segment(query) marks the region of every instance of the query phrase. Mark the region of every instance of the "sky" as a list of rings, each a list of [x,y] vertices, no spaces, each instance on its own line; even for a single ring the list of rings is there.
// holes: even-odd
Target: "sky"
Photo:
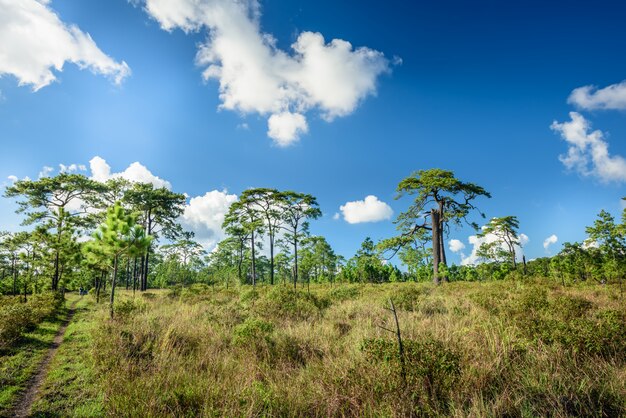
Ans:
[[[209,250],[224,236],[220,226],[225,211],[243,190],[256,186],[300,191],[315,195],[325,216],[311,223],[311,233],[325,236],[337,252],[350,258],[366,237],[378,240],[395,234],[394,218],[409,206],[410,198],[395,200],[397,183],[417,170],[436,168],[452,170],[459,179],[479,184],[493,195],[475,202],[487,217],[517,215],[527,259],[556,254],[564,242],[583,241],[585,229],[603,208],[619,218],[626,187],[626,4],[619,1],[574,2],[516,1],[433,1],[163,0],[0,0],[0,185],[65,171],[81,172],[100,181],[117,176],[153,183],[189,195],[182,222]],[[459,264],[475,261],[472,252],[480,243],[472,229],[452,229],[447,243],[450,261]],[[0,229],[18,230],[21,223],[13,202],[3,198],[0,202]],[[472,221],[487,222],[474,214]]]

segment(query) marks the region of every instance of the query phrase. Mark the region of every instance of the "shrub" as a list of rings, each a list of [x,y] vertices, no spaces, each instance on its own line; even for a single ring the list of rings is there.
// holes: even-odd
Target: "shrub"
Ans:
[[[143,312],[147,310],[147,305],[144,301],[137,299],[125,299],[127,300],[122,300],[115,303],[114,310],[116,317],[123,320],[130,318],[133,314]]]
[[[389,292],[387,296],[381,302],[387,308],[389,304],[389,297],[393,300],[394,304],[398,309],[408,311],[416,311],[419,309],[419,305],[424,298],[431,293],[432,288],[421,285],[409,285],[396,288]]]
[[[250,317],[245,320],[242,324],[236,326],[233,331],[233,344],[238,345],[257,345],[260,341],[265,343],[270,342],[270,338],[274,328],[273,324],[270,323],[258,318]]]
[[[361,294],[360,286],[350,285],[342,285],[332,288],[327,294],[329,299],[335,301],[339,301],[352,300],[358,298]]]
[[[25,332],[32,330],[35,326],[46,318],[52,315],[63,303],[63,297],[57,293],[46,293],[31,296],[27,303],[14,303],[0,307],[0,350],[5,350],[17,342]]]
[[[275,286],[264,297],[260,299],[257,305],[259,312],[268,317],[277,317],[299,320],[303,320],[313,318],[319,316],[328,307],[330,303],[328,299],[317,296],[313,294],[300,291],[296,291],[288,288]]]
[[[460,355],[446,344],[431,337],[427,337],[422,340],[403,340],[406,381],[407,386],[418,399],[422,398],[432,406],[444,407],[452,389],[460,374]],[[397,341],[379,338],[374,339],[367,339],[363,341],[361,348],[369,359],[384,362],[390,364],[400,377],[401,365]]]
[[[259,298],[259,294],[257,290],[253,287],[254,288],[247,289],[241,292],[240,297],[240,301],[243,303],[253,303]]]

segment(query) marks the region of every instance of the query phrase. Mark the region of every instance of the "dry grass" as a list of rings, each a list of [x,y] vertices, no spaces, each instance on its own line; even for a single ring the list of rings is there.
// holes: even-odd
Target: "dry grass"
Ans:
[[[555,416],[623,416],[626,412],[626,310],[623,301],[614,296],[618,290],[607,287],[565,288],[520,282],[497,282],[489,283],[453,283],[438,287],[416,283],[331,287],[311,286],[311,294],[278,286],[274,288],[204,289],[130,297],[119,304],[116,321],[107,320],[104,309],[95,332],[93,350],[98,372],[103,380],[105,410],[112,416]],[[403,380],[394,336],[378,326],[393,327],[390,313],[384,309],[390,296],[400,308],[399,318],[405,343],[407,372]]]

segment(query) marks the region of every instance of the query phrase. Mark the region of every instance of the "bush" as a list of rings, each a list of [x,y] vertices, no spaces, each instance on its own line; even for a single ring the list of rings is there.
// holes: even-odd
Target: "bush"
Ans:
[[[251,345],[256,346],[260,344],[268,344],[271,340],[271,335],[274,329],[274,325],[270,323],[258,318],[251,317],[246,319],[243,323],[235,327],[233,331],[233,344],[243,346]]]
[[[407,387],[420,397],[421,394],[427,403],[433,406],[444,407],[452,389],[460,374],[460,355],[446,344],[431,337],[427,337],[422,340],[403,340],[406,381]],[[378,338],[364,340],[361,346],[362,350],[370,360],[382,361],[392,366],[400,377],[401,363],[397,341]]]
[[[114,306],[114,310],[116,318],[124,320],[130,318],[134,313],[138,313],[146,311],[147,305],[144,301],[137,299],[127,299],[116,302]]]
[[[332,288],[327,294],[329,299],[335,301],[339,301],[352,300],[358,298],[361,294],[360,286],[350,285],[342,285]]]
[[[318,297],[313,294],[300,291],[296,291],[288,288],[276,286],[260,299],[257,305],[259,312],[268,317],[276,317],[298,320],[310,319],[319,316],[330,304],[329,299]]]
[[[389,304],[389,298],[391,298],[397,308],[401,310],[410,311],[417,311],[419,308],[419,302],[432,292],[430,287],[415,285],[411,285],[409,286],[403,286],[392,290],[382,302],[382,303],[386,308]]]
[[[35,326],[45,319],[53,314],[63,303],[63,297],[57,293],[47,293],[31,296],[27,303],[12,303],[6,306],[0,307],[0,350],[5,350],[17,342],[25,332],[32,330]]]

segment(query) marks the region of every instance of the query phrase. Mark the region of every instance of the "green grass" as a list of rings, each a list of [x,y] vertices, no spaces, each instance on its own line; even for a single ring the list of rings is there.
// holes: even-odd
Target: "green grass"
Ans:
[[[311,294],[280,287],[209,289],[199,292],[167,292],[120,302],[121,314],[116,321],[107,321],[104,310],[94,333],[94,357],[104,392],[104,410],[112,416],[558,416],[623,416],[626,412],[626,309],[615,288],[604,286],[569,287],[512,282],[452,283],[438,287],[415,283],[335,287],[311,286]],[[390,313],[385,309],[391,296],[397,303],[405,347],[406,372],[403,377],[394,336],[379,326],[394,327]]]
[[[34,374],[48,351],[55,336],[67,314],[67,307],[62,307],[51,317],[47,318],[33,330],[25,333],[17,343],[7,350],[0,352],[0,417],[8,416],[10,410],[21,394],[29,380]],[[67,306],[73,302],[74,295],[68,295]]]
[[[483,283],[454,283],[438,286],[412,283],[352,286],[311,285],[311,294],[282,287],[209,288],[197,291],[137,293],[120,291],[114,320],[109,320],[106,302],[96,307],[91,297],[82,299],[32,410],[35,416],[58,417],[127,416],[131,417],[294,416],[391,416],[513,416],[586,416],[609,417],[626,415],[626,305],[611,286],[566,287],[512,281]],[[387,308],[390,296],[398,308],[405,353],[401,362],[394,335],[380,327],[393,328],[394,322]]]
[[[93,362],[91,357],[92,337],[92,330],[95,325],[93,318],[94,312],[94,301],[88,297],[84,297],[76,306],[77,310],[66,331],[64,339],[50,365],[49,372],[41,387],[37,399],[33,405],[32,416],[53,417],[93,417],[104,416],[103,402],[98,380],[93,368]]]

